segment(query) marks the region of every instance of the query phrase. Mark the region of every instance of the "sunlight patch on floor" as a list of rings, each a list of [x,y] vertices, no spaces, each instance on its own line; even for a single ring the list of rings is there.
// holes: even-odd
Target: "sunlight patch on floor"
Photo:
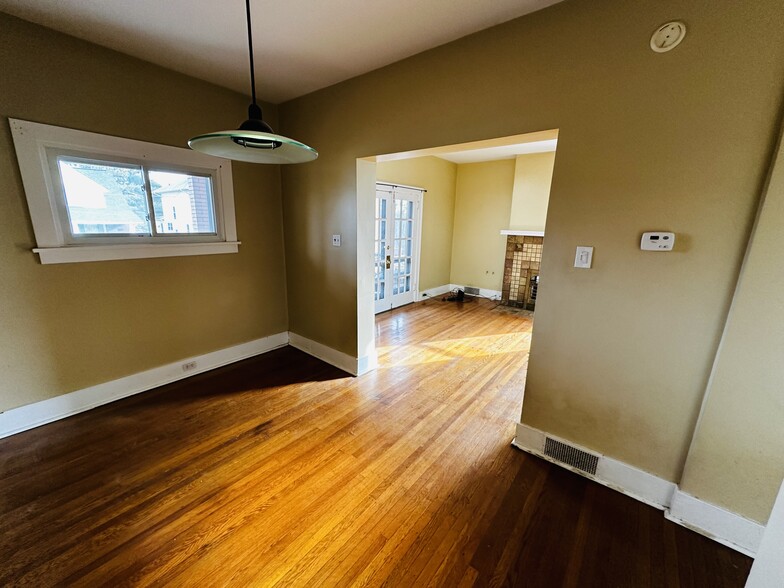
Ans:
[[[527,352],[529,347],[530,333],[525,332],[462,338],[437,341],[431,341],[415,344],[377,347],[379,368],[423,364],[447,361],[463,358],[476,358],[511,353]]]

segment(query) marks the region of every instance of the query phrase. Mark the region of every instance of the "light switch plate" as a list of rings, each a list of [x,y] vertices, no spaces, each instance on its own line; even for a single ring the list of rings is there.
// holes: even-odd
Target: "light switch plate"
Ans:
[[[576,252],[574,266],[575,268],[591,269],[592,263],[593,247],[581,246],[576,247]]]
[[[646,232],[642,235],[640,248],[644,251],[670,251],[673,249],[675,241],[675,234],[671,232]]]
[[[340,247],[341,245],[341,235],[339,234],[335,234],[337,235],[332,235],[332,245],[335,247]]]

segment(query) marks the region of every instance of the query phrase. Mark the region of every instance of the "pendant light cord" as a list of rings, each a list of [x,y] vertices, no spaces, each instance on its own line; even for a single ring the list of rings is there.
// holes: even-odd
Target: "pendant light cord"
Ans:
[[[249,56],[250,66],[252,101],[253,105],[256,105],[255,73],[252,38],[251,19],[250,4],[250,0],[246,0],[247,31],[248,35]]]

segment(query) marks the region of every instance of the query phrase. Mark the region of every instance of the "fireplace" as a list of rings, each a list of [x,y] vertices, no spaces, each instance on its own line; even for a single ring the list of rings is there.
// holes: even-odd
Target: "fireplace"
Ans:
[[[534,310],[539,282],[539,274],[543,245],[543,237],[539,236],[519,235],[508,235],[505,258],[501,303],[508,306],[530,310]]]

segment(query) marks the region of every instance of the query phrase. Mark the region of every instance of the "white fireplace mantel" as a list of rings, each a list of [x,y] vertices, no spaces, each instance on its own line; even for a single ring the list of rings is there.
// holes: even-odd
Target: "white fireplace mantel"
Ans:
[[[544,237],[545,234],[544,231],[515,230],[514,230],[502,230],[499,232],[503,235],[520,236],[529,236]]]

